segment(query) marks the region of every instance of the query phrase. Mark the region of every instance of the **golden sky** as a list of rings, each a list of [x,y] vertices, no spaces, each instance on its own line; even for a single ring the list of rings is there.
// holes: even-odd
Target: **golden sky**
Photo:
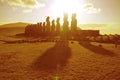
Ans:
[[[12,22],[23,22],[34,23],[42,21],[42,22],[45,21],[46,16],[50,16],[52,21],[52,19],[56,19],[56,17],[60,17],[62,22],[63,13],[66,12],[69,14],[69,21],[71,18],[71,14],[73,13],[77,13],[78,24],[99,23],[119,23],[120,21],[120,0],[0,0],[0,24]]]

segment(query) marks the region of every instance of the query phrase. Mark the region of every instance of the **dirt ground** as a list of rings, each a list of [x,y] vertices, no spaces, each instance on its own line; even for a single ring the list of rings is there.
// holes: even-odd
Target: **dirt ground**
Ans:
[[[71,41],[67,42],[46,42],[26,43],[21,43],[11,44],[3,43],[1,40],[0,42],[0,80],[120,80],[120,44],[116,49],[114,44],[97,43],[93,42],[94,43],[82,42],[78,42],[74,41],[74,43],[71,43]],[[9,35],[11,34],[5,34],[7,33],[4,29],[0,30],[2,34],[0,34],[0,40],[7,39],[9,39]],[[12,35],[12,31],[11,30],[7,30],[10,31]],[[22,29],[20,32],[21,32],[24,30]],[[14,34],[16,33],[13,30]],[[102,45],[102,47],[98,46],[101,45]]]

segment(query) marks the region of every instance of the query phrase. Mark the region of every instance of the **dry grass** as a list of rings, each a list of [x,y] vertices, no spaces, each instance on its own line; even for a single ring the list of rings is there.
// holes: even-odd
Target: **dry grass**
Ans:
[[[55,75],[58,75],[60,79],[61,80],[119,80],[120,78],[119,73],[120,75],[120,44],[117,49],[113,44],[107,44],[95,43],[91,43],[91,44],[83,42],[80,44],[77,42],[72,43],[62,42],[57,43],[53,42],[39,42],[35,43],[7,44],[0,42],[0,80],[54,80]],[[7,39],[10,37],[1,35],[1,39]],[[103,46],[99,48],[99,44]],[[12,35],[12,30],[11,33]]]

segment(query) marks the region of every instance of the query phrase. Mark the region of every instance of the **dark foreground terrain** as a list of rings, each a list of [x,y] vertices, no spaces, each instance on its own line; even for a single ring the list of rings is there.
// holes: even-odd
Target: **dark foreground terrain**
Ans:
[[[48,42],[25,43],[18,43],[12,44],[4,43],[3,40],[15,40],[19,38],[13,37],[11,39],[11,35],[24,32],[24,29],[17,29],[13,28],[15,29],[0,29],[0,76],[0,80],[120,80],[120,75],[119,77],[120,71],[120,44],[116,49],[114,44],[97,43],[79,42],[74,41],[74,43],[71,43],[71,41]],[[101,46],[98,45],[103,45]]]

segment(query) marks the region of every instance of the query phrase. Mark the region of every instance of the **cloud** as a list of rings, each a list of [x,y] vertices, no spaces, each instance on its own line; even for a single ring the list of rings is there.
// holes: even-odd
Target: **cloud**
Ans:
[[[44,3],[40,3],[36,0],[0,0],[1,2],[6,3],[12,6],[17,6],[24,7],[33,8],[44,7],[46,5]]]
[[[87,13],[88,14],[93,14],[100,13],[101,12],[101,8],[95,8],[93,4],[86,4],[85,6],[84,4],[84,9]]]
[[[24,13],[28,13],[32,12],[32,9],[28,9],[21,11]]]
[[[88,9],[93,8],[93,4],[85,4],[84,7],[84,9]]]

